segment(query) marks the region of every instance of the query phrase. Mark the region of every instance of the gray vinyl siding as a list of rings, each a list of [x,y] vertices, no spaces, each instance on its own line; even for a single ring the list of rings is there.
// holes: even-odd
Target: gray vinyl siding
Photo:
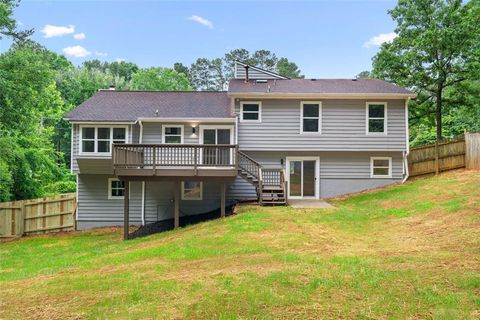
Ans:
[[[302,100],[285,99],[287,100],[265,99],[262,103],[262,123],[256,123],[240,122],[238,130],[238,141],[241,150],[269,150],[274,151],[283,150],[288,151],[293,150],[340,151],[371,151],[376,150],[389,151],[397,151],[406,150],[405,100],[381,100],[387,103],[387,135],[366,135],[366,100],[322,100],[321,127],[321,134],[300,134],[301,119],[300,108]],[[240,113],[240,101],[236,101],[235,106],[236,113]],[[367,101],[378,101],[378,99],[372,99]]]
[[[254,68],[249,68],[249,79],[278,79],[282,78],[280,77],[263,72],[259,70],[255,70]],[[245,67],[239,64],[235,64],[235,73],[236,79],[245,79]]]
[[[175,182],[169,181],[147,181],[145,188],[145,219],[147,223],[157,221],[168,219],[172,219],[174,215],[174,198]],[[203,181],[203,200],[180,200],[180,216],[202,214],[218,209],[220,206],[220,188],[221,184],[219,182]]]
[[[77,220],[81,229],[99,226],[119,225],[123,225],[124,201],[121,199],[108,199],[108,179],[113,177],[109,175],[89,174],[79,174],[77,190],[78,194],[78,211]],[[148,223],[173,218],[175,182],[169,181],[147,181],[145,184],[145,222]],[[220,207],[220,182],[203,182],[203,200],[180,200],[180,216],[207,213]],[[142,200],[142,182],[132,181],[130,184],[130,220],[131,224],[141,224]]]
[[[183,134],[184,144],[199,144],[199,131],[198,126],[195,134],[193,134],[193,128],[191,124],[187,123],[175,123],[177,124],[165,123],[147,122],[143,124],[143,135],[142,139],[144,144],[158,144],[162,143],[162,125],[184,125],[184,130]]]
[[[88,174],[78,174],[78,181],[77,189],[78,197],[78,206],[77,221],[84,222],[108,222],[114,225],[123,224],[123,207],[124,201],[121,199],[108,199],[108,186],[110,175]],[[130,222],[138,224],[141,220],[141,182],[130,182]]]
[[[227,199],[238,201],[253,201],[257,199],[256,191],[252,184],[248,182],[242,177],[237,177],[233,183],[231,184],[227,190]]]
[[[260,163],[266,168],[286,168],[286,157],[320,157],[319,174],[320,198],[326,198],[361,191],[394,183],[399,182],[404,178],[403,165],[403,156],[402,152],[257,152],[251,151],[246,153],[251,157]],[[370,157],[392,157],[392,178],[370,178]],[[231,187],[230,197],[234,199],[244,200],[251,199],[255,192],[254,187],[239,177]]]

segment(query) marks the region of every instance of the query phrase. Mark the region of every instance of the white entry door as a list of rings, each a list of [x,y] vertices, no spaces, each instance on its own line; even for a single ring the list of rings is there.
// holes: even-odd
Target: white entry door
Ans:
[[[319,157],[287,157],[287,169],[288,191],[289,198],[298,199],[319,198],[319,181],[318,177],[319,173]]]

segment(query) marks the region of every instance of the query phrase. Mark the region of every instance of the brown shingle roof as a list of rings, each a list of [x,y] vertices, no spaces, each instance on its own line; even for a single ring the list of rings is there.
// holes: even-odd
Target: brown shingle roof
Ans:
[[[296,93],[317,94],[413,94],[411,91],[391,83],[382,80],[372,79],[299,79],[277,80],[270,80],[261,83],[251,80],[247,83],[240,79],[230,80],[228,94],[243,93],[287,93],[291,94]]]
[[[135,121],[139,118],[154,117],[158,109],[158,118],[231,118],[230,101],[226,92],[171,92],[149,91],[122,91],[107,90],[100,91],[67,114],[64,118],[74,121],[105,121],[126,122]]]

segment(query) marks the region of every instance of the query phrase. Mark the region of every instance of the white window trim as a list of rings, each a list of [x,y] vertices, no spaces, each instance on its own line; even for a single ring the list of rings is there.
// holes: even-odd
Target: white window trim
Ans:
[[[112,182],[115,181],[121,181],[117,178],[109,178],[108,181],[108,199],[111,200],[119,200],[124,199],[124,196],[112,196]],[[130,189],[129,187],[129,191],[130,193]],[[130,194],[129,197],[130,199]]]
[[[200,133],[199,140],[199,144],[204,144],[204,130],[207,129],[230,129],[230,144],[233,145],[235,140],[234,139],[234,126],[232,125],[200,125],[199,128],[199,135]]]
[[[188,201],[199,201],[203,200],[203,183],[202,181],[198,181],[200,182],[200,197],[198,198],[185,198],[185,188],[184,181],[182,181],[181,186],[181,200]]]
[[[370,160],[370,177],[373,178],[392,178],[392,157],[371,157]],[[374,160],[388,160],[389,162],[388,175],[374,175]]]
[[[320,101],[301,101],[300,108],[300,134],[308,135],[312,134],[313,135],[318,135],[322,133],[322,102]],[[309,132],[311,131],[304,132],[303,129],[303,122],[304,118],[303,114],[304,110],[304,104],[318,104],[319,108],[318,125],[318,131],[316,132]],[[308,117],[305,119],[316,119],[316,117]]]
[[[387,123],[388,125],[388,121],[387,117],[388,115],[387,108],[387,102],[366,102],[366,135],[380,136],[384,136],[387,135],[388,128]],[[384,107],[384,132],[369,132],[369,105],[383,105]],[[371,118],[374,119],[382,119],[380,118]]]
[[[80,125],[79,128],[78,141],[79,155],[89,155],[110,156],[112,153],[112,147],[110,147],[110,152],[98,152],[96,151],[98,147],[97,143],[98,141],[97,137],[98,133],[98,128],[110,128],[110,143],[113,144],[113,128],[125,128],[125,143],[128,144],[129,142],[129,127],[125,125],[96,124],[88,125]],[[83,128],[95,128],[95,133],[93,141],[94,141],[94,152],[83,152]]]
[[[184,125],[178,124],[165,124],[167,125],[162,125],[162,143],[165,144],[165,135],[166,137],[165,130],[167,128],[180,128],[181,130],[181,140],[180,144],[184,144],[184,136],[185,134],[184,129]]]
[[[261,123],[262,121],[262,102],[260,101],[244,101],[240,102],[240,122],[257,123]],[[243,108],[244,104],[257,104],[258,106],[258,119],[256,120],[244,119],[243,116],[243,112],[244,114]],[[254,113],[256,112],[246,111],[248,113]]]

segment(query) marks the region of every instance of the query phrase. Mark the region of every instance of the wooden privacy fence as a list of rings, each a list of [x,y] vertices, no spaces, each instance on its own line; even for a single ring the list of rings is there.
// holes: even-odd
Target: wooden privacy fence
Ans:
[[[466,153],[466,168],[469,169],[480,169],[480,133],[466,133],[465,135]]]
[[[466,167],[470,169],[480,169],[480,133],[466,133],[464,137],[451,141],[412,148],[408,156],[409,176],[415,176],[432,173],[438,173],[444,171]]]
[[[76,199],[75,194],[63,194],[58,196],[52,197],[35,199],[0,203],[0,238],[18,237],[23,235],[74,230],[75,226]]]

